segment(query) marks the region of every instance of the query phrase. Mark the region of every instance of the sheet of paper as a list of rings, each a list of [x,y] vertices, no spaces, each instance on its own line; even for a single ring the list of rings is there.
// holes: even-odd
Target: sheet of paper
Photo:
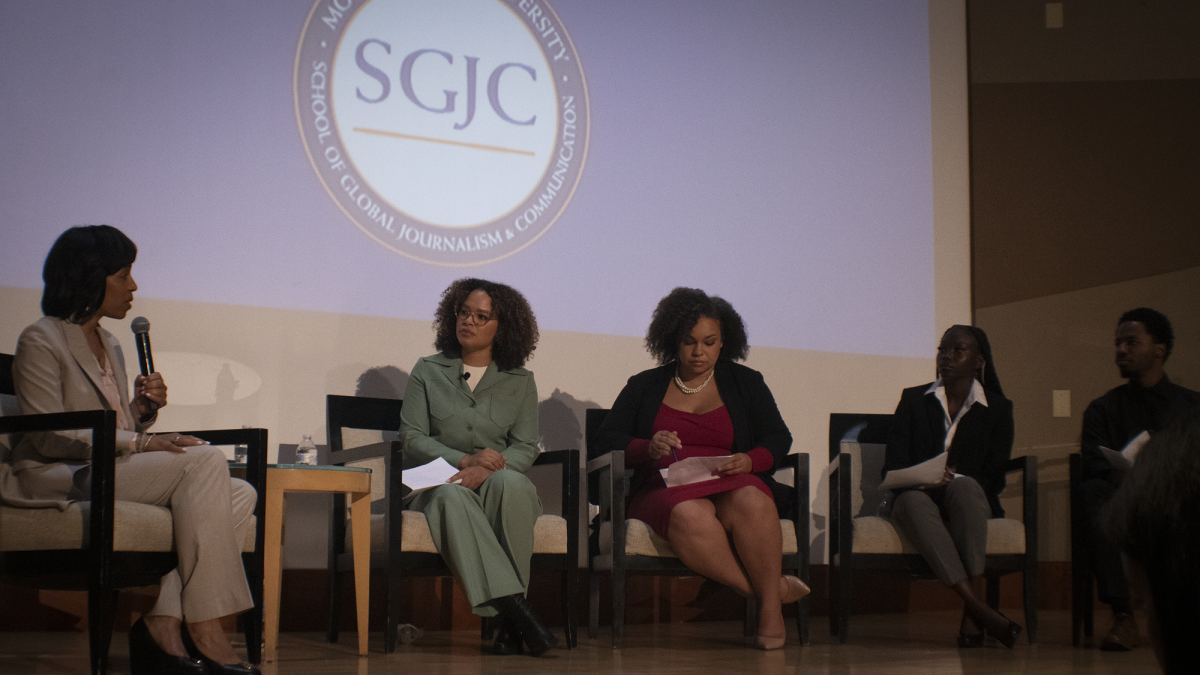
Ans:
[[[445,484],[449,478],[459,471],[440,457],[428,463],[417,467],[403,470],[403,483],[414,492]]]
[[[730,456],[702,456],[687,458],[673,463],[666,469],[659,470],[668,488],[715,479],[721,477],[712,473],[716,469],[729,461]]]
[[[1136,456],[1141,449],[1150,438],[1148,431],[1143,431],[1128,442],[1124,448],[1119,452],[1100,445],[1100,449],[1108,461],[1116,468],[1122,470],[1128,470],[1133,464]]]
[[[888,472],[880,486],[881,489],[892,490],[919,486],[940,482],[944,474],[948,455],[945,452],[935,457],[913,466]]]

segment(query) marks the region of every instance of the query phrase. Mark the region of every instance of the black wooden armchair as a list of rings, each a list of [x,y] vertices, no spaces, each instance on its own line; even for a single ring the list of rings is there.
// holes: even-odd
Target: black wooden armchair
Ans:
[[[914,547],[887,518],[875,514],[883,494],[879,487],[891,415],[834,413],[830,415],[829,454],[832,469],[829,486],[830,540],[830,631],[843,644],[847,642],[851,602],[852,575],[855,570],[880,569],[907,570],[919,578],[933,578],[932,570]],[[1023,504],[1021,521],[1010,518],[989,520],[986,568],[987,585],[986,600],[993,608],[999,605],[999,576],[1015,572],[1022,572],[1026,632],[1030,645],[1037,640],[1037,459],[1029,456],[1011,459],[1006,470],[1022,472]]]
[[[595,440],[597,431],[608,413],[608,409],[588,409],[586,415],[588,501],[599,506],[599,516],[593,522],[593,532],[589,540],[590,597],[588,635],[593,639],[598,635],[599,613],[599,585],[601,573],[607,572],[612,580],[612,648],[620,648],[623,636],[625,605],[625,578],[631,573],[655,576],[698,576],[676,557],[668,542],[655,534],[644,522],[626,518],[625,506],[629,475],[626,469],[624,451],[598,452]],[[809,471],[808,454],[789,454],[787,467],[794,469],[795,507],[790,519],[780,520],[783,531],[783,571],[794,574],[807,584],[809,580]],[[797,625],[802,644],[809,643],[809,596],[798,602]],[[747,599],[743,633],[750,637],[756,633],[757,613],[753,599]]]
[[[19,508],[0,505],[0,569],[6,582],[45,589],[86,590],[88,595],[88,619],[91,673],[106,673],[118,591],[123,588],[156,585],[164,574],[177,567],[171,516],[167,508],[114,500],[116,413],[110,410],[90,411],[0,417],[0,435],[43,431],[90,429],[92,440],[91,496],[88,502],[72,504],[65,512],[55,508]],[[255,607],[242,616],[249,660],[261,661],[263,566],[263,488],[266,472],[267,431],[263,429],[240,429],[186,432],[218,445],[248,445],[247,479],[259,493],[253,547],[244,546],[243,559]],[[11,375],[12,355],[0,355],[0,396],[14,396]]]
[[[403,510],[402,501],[408,490],[403,486],[403,455],[400,440],[387,440],[380,434],[358,436],[355,442],[348,441],[349,430],[395,432],[399,430],[402,400],[327,395],[327,425],[331,464],[372,466],[373,476],[385,478],[379,485],[373,484],[371,568],[386,568],[388,578],[385,652],[394,652],[404,576],[452,576],[434,545],[423,513]],[[561,472],[563,516],[542,515],[536,523],[531,570],[557,572],[561,577],[561,592],[567,646],[573,648],[576,644],[576,621],[575,600],[578,576],[578,519],[579,461],[578,450],[560,450],[540,453],[533,466],[560,464]],[[338,572],[352,570],[353,559],[346,541],[346,516],[344,498],[336,498],[330,526],[330,598],[327,640],[336,643],[338,630]],[[482,632],[485,639],[491,636],[492,623],[484,620]]]

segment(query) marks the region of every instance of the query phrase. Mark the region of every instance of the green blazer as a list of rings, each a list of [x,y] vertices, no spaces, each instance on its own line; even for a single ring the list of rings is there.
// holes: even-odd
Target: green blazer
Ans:
[[[441,457],[456,468],[464,456],[489,447],[506,456],[506,468],[526,473],[538,455],[538,397],[533,373],[523,368],[500,372],[492,361],[473,392],[462,378],[463,371],[462,360],[441,354],[420,358],[412,370],[405,393],[401,417],[400,437],[404,445],[406,465],[417,466]]]

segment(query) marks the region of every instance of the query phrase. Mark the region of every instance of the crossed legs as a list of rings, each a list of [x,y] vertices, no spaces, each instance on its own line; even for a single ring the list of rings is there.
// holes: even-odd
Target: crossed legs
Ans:
[[[782,535],[774,502],[756,487],[743,487],[736,490],[678,504],[672,509],[669,528],[671,544],[683,563],[699,574],[730,587],[741,596],[756,598],[759,609],[759,635],[776,639],[786,634],[780,599],[786,592],[786,582],[781,575]]]
[[[210,446],[195,446],[180,454],[163,452],[139,453],[118,461],[116,480],[117,499],[170,507],[172,513],[179,567],[161,578],[159,598],[154,608],[143,618],[154,641],[167,653],[176,656],[186,656],[180,629],[183,620],[187,620],[191,636],[204,654],[218,663],[228,664],[240,661],[220,626],[220,617],[241,612],[253,605],[242,566],[240,553],[256,500],[256,493],[248,483],[230,477],[223,451]]]

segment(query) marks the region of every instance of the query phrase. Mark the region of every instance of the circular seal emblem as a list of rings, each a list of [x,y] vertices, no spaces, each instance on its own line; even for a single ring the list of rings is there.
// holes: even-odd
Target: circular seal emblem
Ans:
[[[294,72],[294,95],[298,125],[311,163],[332,199],[357,227],[388,248],[415,259],[443,265],[475,265],[505,257],[532,243],[560,217],[578,184],[587,152],[589,112],[585,79],[575,49],[561,21],[545,0],[317,0],[310,12],[298,46]]]

